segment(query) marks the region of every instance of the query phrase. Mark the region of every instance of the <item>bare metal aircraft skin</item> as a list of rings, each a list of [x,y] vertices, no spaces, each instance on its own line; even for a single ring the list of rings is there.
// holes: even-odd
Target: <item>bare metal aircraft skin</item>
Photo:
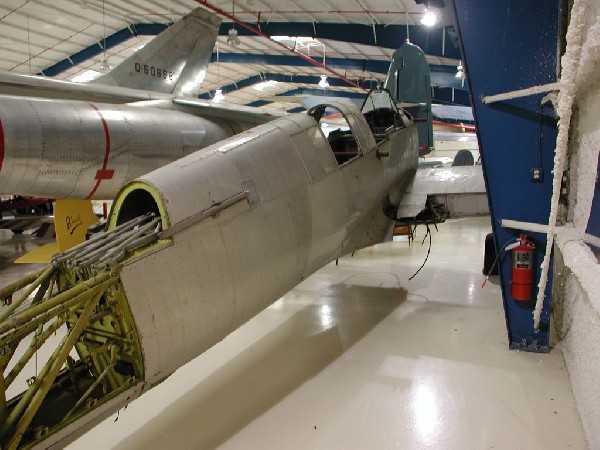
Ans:
[[[23,290],[36,291],[35,300],[25,308],[14,291],[4,289],[0,295],[16,299],[0,311],[0,342],[8,348],[16,347],[27,334],[43,325],[43,334],[35,337],[35,345],[66,320],[68,333],[25,392],[7,400],[1,411],[0,444],[4,449],[21,446],[63,446],[174,372],[178,368],[211,347],[322,266],[342,255],[383,241],[389,234],[398,204],[417,167],[418,136],[411,118],[397,109],[387,91],[372,92],[361,111],[348,100],[315,107],[308,112],[285,116],[201,149],[127,184],[115,199],[107,230],[58,257]],[[12,371],[1,380],[6,390],[18,376]],[[68,360],[73,347],[80,359]]]
[[[175,110],[164,110],[146,107],[73,101],[10,97],[1,97],[0,102],[0,121],[3,132],[1,136],[4,156],[0,172],[0,192],[38,197],[92,199],[112,199],[126,182],[180,158],[195,150],[230,137],[242,128],[234,121],[222,119],[207,119]]]
[[[88,84],[81,84],[13,74],[0,74],[0,93],[10,95],[0,95],[0,193],[64,199],[112,199],[125,183],[201,148],[224,139],[252,126],[272,120],[275,116],[260,109],[229,105],[217,105],[196,98],[206,71],[216,37],[219,20],[199,8],[170,27],[110,72]]]
[[[170,63],[151,63],[144,52],[102,83],[114,82],[143,93],[158,92],[134,104],[118,104],[132,92],[116,89],[111,101],[4,97],[0,101],[4,156],[0,177],[2,191],[49,197],[101,198],[117,193],[106,231],[54,258],[51,264],[26,279],[0,290],[0,298],[7,299],[0,309],[0,448],[61,447],[143,393],[232,332],[322,266],[344,254],[381,242],[389,235],[400,202],[416,171],[419,139],[412,118],[398,108],[387,91],[371,91],[361,110],[345,100],[315,106],[308,112],[276,118],[250,109],[214,106],[190,97],[202,76],[202,66],[172,71],[177,80],[167,87]],[[216,24],[197,11],[184,20],[213,36]],[[61,341],[44,362],[38,351],[59,330],[64,330]],[[190,54],[206,54],[206,48],[195,43],[174,53],[187,61]],[[23,369],[38,354],[40,371],[25,384]],[[188,42],[175,25],[167,30],[169,38]],[[64,88],[71,96],[88,95],[86,89]],[[146,50],[164,60],[160,44]],[[157,79],[146,85],[144,64]],[[51,96],[49,84],[41,83],[36,89]],[[94,92],[104,95],[110,92],[104,87]]]

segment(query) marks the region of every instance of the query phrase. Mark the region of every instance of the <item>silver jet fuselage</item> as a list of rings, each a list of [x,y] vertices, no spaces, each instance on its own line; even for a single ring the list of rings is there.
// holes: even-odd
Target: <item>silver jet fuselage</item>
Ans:
[[[140,176],[178,159],[196,150],[229,137],[244,129],[231,120],[202,118],[176,110],[148,107],[61,100],[0,96],[0,155],[0,193],[54,198],[99,199],[112,199],[124,184]]]

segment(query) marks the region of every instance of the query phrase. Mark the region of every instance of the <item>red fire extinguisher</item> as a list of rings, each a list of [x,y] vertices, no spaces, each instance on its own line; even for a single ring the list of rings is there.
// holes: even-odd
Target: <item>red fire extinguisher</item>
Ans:
[[[519,240],[519,244],[513,249],[512,256],[513,265],[512,268],[512,282],[511,295],[514,300],[521,301],[531,301],[533,281],[533,251],[536,247],[531,241],[527,239],[527,235],[521,233]]]

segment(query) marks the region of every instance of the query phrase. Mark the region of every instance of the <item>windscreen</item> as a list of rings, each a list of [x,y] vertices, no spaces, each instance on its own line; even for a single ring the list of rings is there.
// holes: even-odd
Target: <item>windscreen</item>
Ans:
[[[384,90],[385,91],[371,91],[367,97],[362,107],[362,113],[365,114],[375,109],[380,109],[385,108],[395,110],[397,109],[389,92]]]

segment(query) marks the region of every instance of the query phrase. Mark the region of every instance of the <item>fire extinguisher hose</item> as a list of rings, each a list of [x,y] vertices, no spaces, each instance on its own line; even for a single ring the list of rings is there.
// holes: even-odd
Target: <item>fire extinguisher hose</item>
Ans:
[[[505,242],[501,248],[497,253],[496,257],[490,267],[487,273],[481,286],[482,289],[487,282],[494,268],[498,263],[500,259],[501,255],[506,254],[506,252],[518,246],[520,241],[519,239],[510,239]]]

